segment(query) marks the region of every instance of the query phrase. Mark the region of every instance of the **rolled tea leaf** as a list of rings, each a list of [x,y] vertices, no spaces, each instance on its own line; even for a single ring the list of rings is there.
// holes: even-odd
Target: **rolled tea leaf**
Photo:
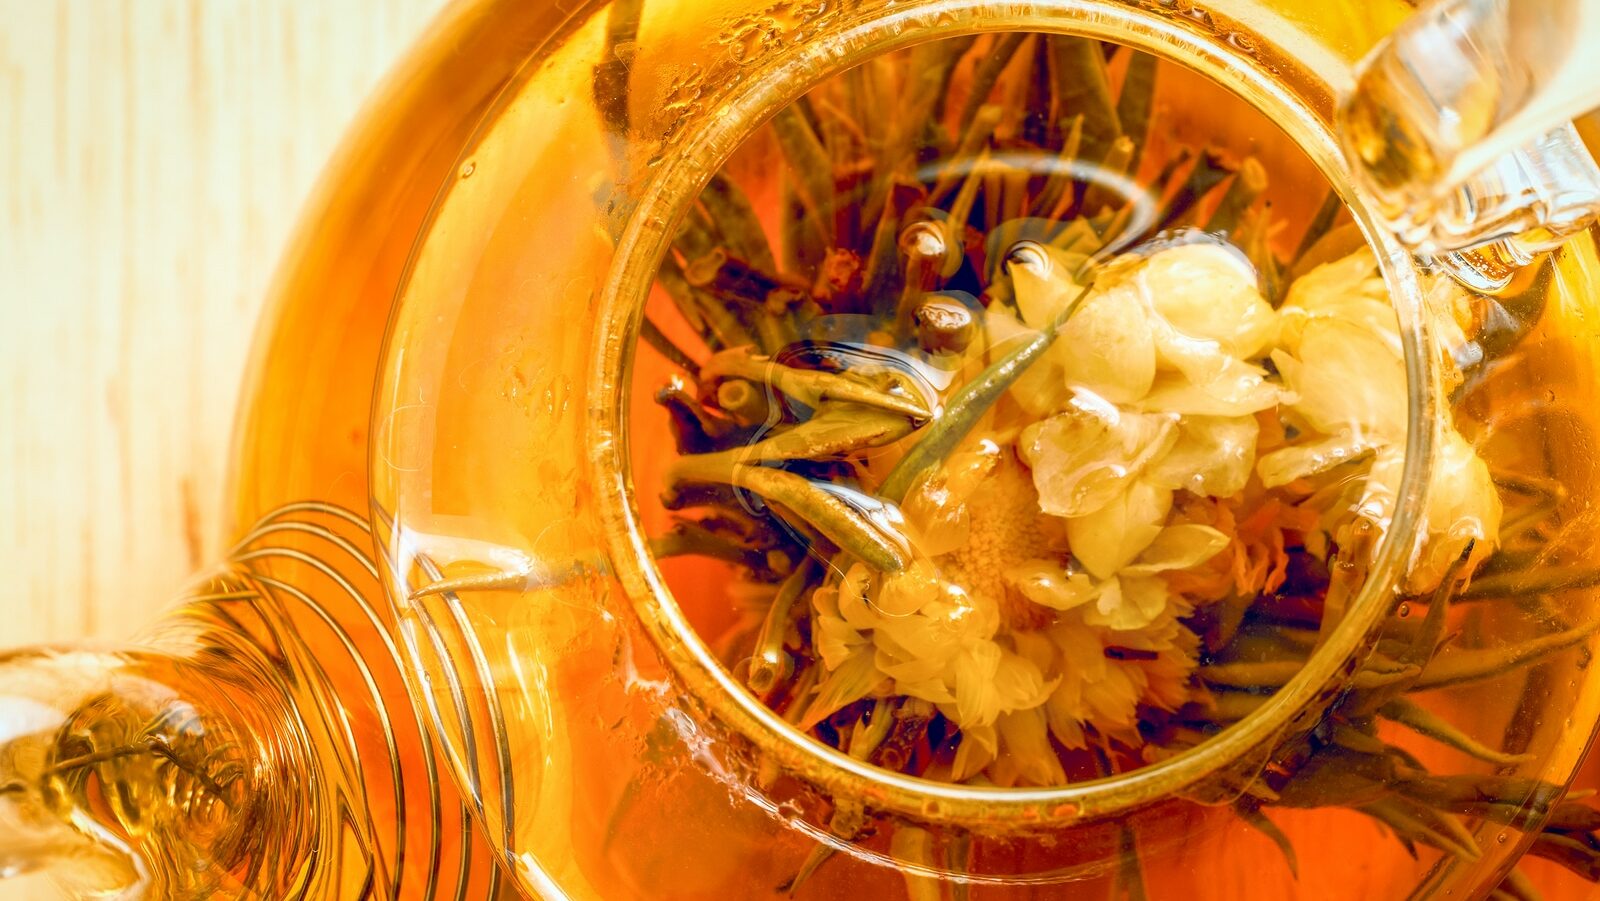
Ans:
[[[1128,136],[1119,136],[1110,145],[1100,169],[1108,176],[1126,176],[1132,166],[1138,145]],[[1081,209],[1084,215],[1091,215],[1109,207],[1121,207],[1131,201],[1109,186],[1109,178],[1105,181],[1097,181],[1091,184],[1085,192]],[[1059,217],[1065,210],[1053,214]]]
[[[776,272],[777,263],[755,210],[742,190],[726,175],[720,172],[712,176],[700,198],[711,220],[717,224],[719,232],[726,237],[735,255],[743,259],[758,270]]]
[[[1182,185],[1174,195],[1168,199],[1162,215],[1156,226],[1157,231],[1172,228],[1189,219],[1194,209],[1211,191],[1231,174],[1232,170],[1225,165],[1219,155],[1207,149],[1197,157]]]
[[[1600,585],[1600,566],[1589,564],[1546,566],[1514,571],[1489,574],[1475,579],[1460,595],[1460,600],[1475,600],[1549,594],[1559,592],[1585,589]]]
[[[1049,39],[1057,102],[1057,116],[1063,118],[1074,115],[1082,115],[1084,119],[1083,157],[1098,161],[1103,158],[1114,140],[1123,133],[1113,98],[1104,54],[1098,41],[1078,36],[1051,35]]]
[[[901,273],[898,260],[900,234],[908,212],[922,202],[925,197],[920,184],[908,178],[895,178],[890,186],[887,204],[882,208],[866,263],[866,270],[863,282],[863,292],[870,308],[880,313],[890,308],[898,294],[897,276]]]
[[[891,373],[883,373],[890,380],[891,391],[875,387],[859,376],[791,367],[735,349],[715,355],[702,366],[702,374],[709,378],[740,378],[767,385],[793,400],[814,408],[826,402],[852,403],[901,414],[919,422],[928,420],[932,414],[926,402]]]
[[[1423,671],[1416,685],[1417,690],[1436,688],[1496,677],[1515,669],[1529,665],[1553,654],[1575,647],[1600,629],[1600,619],[1573,628],[1512,645],[1470,650],[1447,650],[1439,654]]]
[[[996,83],[1023,43],[1027,35],[1021,32],[1006,32],[995,39],[986,53],[978,59],[968,84],[969,93],[959,117],[957,126],[958,146],[965,144],[965,136],[973,125],[981,107],[986,105]],[[997,123],[1002,110],[996,106],[995,111]]]
[[[955,66],[970,44],[970,40],[944,41],[921,44],[913,48],[907,73],[908,81],[904,88],[905,94],[885,106],[896,111],[883,151],[878,158],[873,180],[862,209],[862,223],[878,222],[890,201],[895,184],[910,175],[916,161],[918,147],[932,114],[946,91]]]
[[[746,681],[751,690],[759,696],[765,696],[790,677],[793,671],[793,660],[783,647],[784,639],[795,603],[811,586],[818,569],[808,557],[781,585],[766,613],[756,640],[749,672]]]
[[[772,119],[772,127],[794,180],[797,194],[804,209],[807,226],[819,236],[825,245],[832,241],[834,188],[831,160],[817,135],[798,108],[792,105],[781,109]]]
[[[938,179],[929,195],[929,203],[940,204],[948,194],[964,181],[967,167],[985,150],[1002,116],[1002,109],[999,105],[985,104],[979,108],[972,123],[963,131],[956,151],[944,165]]]
[[[710,530],[695,522],[680,522],[667,533],[651,540],[651,549],[654,557],[698,556],[721,560],[746,568],[752,572],[781,577],[788,574],[787,566],[782,572],[774,571],[767,552]]]
[[[1129,47],[1130,56],[1117,102],[1117,117],[1123,135],[1131,139],[1136,149],[1134,160],[1138,160],[1138,152],[1146,143],[1154,110],[1154,95],[1159,61],[1154,55]]]
[[[1299,875],[1298,860],[1292,841],[1288,837],[1278,826],[1261,811],[1259,805],[1248,802],[1242,802],[1235,805],[1235,812],[1246,823],[1268,837],[1276,846],[1285,859],[1292,876],[1297,880]]]
[[[1482,856],[1471,834],[1454,817],[1399,798],[1388,798],[1358,808],[1363,812],[1387,824],[1398,833],[1414,842],[1425,844],[1467,860],[1475,860]]]
[[[892,443],[912,432],[913,426],[910,420],[903,414],[850,404],[825,403],[811,418],[750,444],[712,453],[692,455],[683,460],[695,459],[697,466],[709,465],[713,460],[727,465],[765,463],[804,459],[820,460],[832,458]]]
[[[1055,220],[1064,219],[1076,198],[1077,166],[1083,133],[1083,118],[1080,114],[1070,119],[1052,170],[1034,201],[1030,213],[1034,217]]]
[[[1230,234],[1238,225],[1243,214],[1267,189],[1268,177],[1264,166],[1254,156],[1245,159],[1205,225],[1207,231],[1225,235]]]
[[[670,362],[684,371],[692,377],[698,377],[699,366],[689,355],[675,344],[647,315],[641,323],[641,338]]]

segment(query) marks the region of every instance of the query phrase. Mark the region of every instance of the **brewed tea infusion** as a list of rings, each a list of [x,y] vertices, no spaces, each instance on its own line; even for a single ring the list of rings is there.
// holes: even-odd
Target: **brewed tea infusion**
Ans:
[[[1600,877],[1600,815],[1571,787],[1600,712],[1594,448],[1600,441],[1600,261],[1590,223],[1600,176],[1570,127],[1458,192],[1449,210],[1495,213],[1472,230],[1421,205],[1377,210],[1343,156],[1334,118],[1355,84],[1401,85],[1433,46],[1413,28],[1362,82],[1355,61],[1416,11],[1407,0],[816,0],[630,0],[590,5],[462,0],[438,22],[338,156],[277,281],[242,406],[232,507],[239,527],[230,559],[137,645],[112,650],[34,649],[0,655],[0,877],[41,868],[98,895],[261,898],[1018,899],[1533,898],[1561,867]],[[1492,47],[1474,28],[1527,22],[1495,0],[1472,4],[1466,47]],[[1356,160],[1389,161],[1386,126],[1352,130]],[[1407,253],[1394,223],[1463,241]],[[1505,222],[1524,230],[1485,252],[1474,242]]]
[[[634,414],[636,429],[669,428],[678,456],[659,467],[660,443],[637,436],[636,474],[667,512],[650,543],[675,595],[729,670],[796,730],[853,758],[922,779],[987,787],[1056,787],[1129,772],[1196,747],[1259,707],[1304,666],[1365,582],[1374,550],[1393,521],[1408,431],[1408,386],[1399,322],[1374,258],[1325,182],[1273,186],[1273,173],[1245,146],[1217,146],[1155,104],[1156,84],[1251,121],[1229,129],[1270,135],[1274,127],[1156,57],[1080,37],[1010,33],[927,44],[875,60],[819,85],[746,142],[687,211],[642,326],[643,353],[673,370],[653,393],[661,415]],[[1272,822],[1273,808],[1351,807],[1384,826],[1399,843],[1473,856],[1467,822],[1485,818],[1523,829],[1552,811],[1556,788],[1421,759],[1413,749],[1433,742],[1481,764],[1506,768],[1526,759],[1514,734],[1495,747],[1475,739],[1422,699],[1444,687],[1503,677],[1581,643],[1594,627],[1552,628],[1522,644],[1494,648],[1461,635],[1463,598],[1488,599],[1552,526],[1555,486],[1493,468],[1456,423],[1437,422],[1437,462],[1390,626],[1318,728],[1281,746],[1224,801],[1295,861],[1295,845]],[[1475,304],[1453,280],[1436,276],[1424,290],[1447,392],[1468,388]],[[872,818],[859,798],[834,798],[826,825],[847,842],[882,829],[913,849],[929,842],[921,827]],[[1588,873],[1598,858],[1562,833],[1536,846]],[[1587,807],[1562,805],[1554,815],[1568,833],[1600,822]],[[1141,892],[1137,842],[1129,839],[1122,890]],[[822,845],[785,884],[792,893],[833,851]]]

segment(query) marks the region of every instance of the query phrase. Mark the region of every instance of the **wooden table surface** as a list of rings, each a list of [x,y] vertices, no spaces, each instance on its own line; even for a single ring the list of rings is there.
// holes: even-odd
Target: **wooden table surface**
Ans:
[[[0,0],[0,570],[8,575],[0,603],[0,646],[94,636],[123,637],[151,619],[195,569],[217,555],[224,466],[242,367],[267,282],[312,183],[366,95],[436,12],[443,0],[52,0]]]
[[[218,556],[225,462],[243,365],[268,280],[312,184],[370,90],[445,3],[439,0],[0,0],[0,571],[7,575],[0,597],[0,646],[127,635],[154,618],[196,568]],[[40,880],[0,881],[0,900],[39,901],[55,893]]]
[[[127,635],[153,618],[194,570],[216,556],[226,453],[244,359],[268,278],[313,181],[366,94],[445,0],[0,0],[0,570],[8,574],[0,602],[0,646]],[[1561,898],[1600,897],[1542,867],[1539,880]],[[0,883],[0,900],[47,898],[43,885],[26,880]]]

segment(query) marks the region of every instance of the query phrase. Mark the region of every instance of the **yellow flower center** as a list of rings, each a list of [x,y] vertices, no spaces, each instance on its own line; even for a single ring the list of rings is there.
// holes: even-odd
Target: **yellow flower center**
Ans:
[[[994,471],[966,501],[970,529],[968,540],[957,549],[935,560],[943,577],[976,596],[987,597],[999,606],[1005,625],[1012,630],[1033,630],[1049,625],[1053,618],[1053,611],[1026,600],[1006,581],[1006,573],[1029,560],[1061,556],[1058,528],[1040,516],[1038,496],[1028,473],[1007,449]]]

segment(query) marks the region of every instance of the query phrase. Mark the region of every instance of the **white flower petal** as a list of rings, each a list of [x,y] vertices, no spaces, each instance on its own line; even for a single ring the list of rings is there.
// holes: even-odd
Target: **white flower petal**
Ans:
[[[1056,645],[1047,634],[1039,631],[1018,631],[1012,633],[1011,638],[1017,654],[1031,661],[1043,674],[1057,670],[1057,655]]]
[[[826,677],[818,687],[817,694],[797,726],[803,731],[807,731],[839,709],[868,695],[885,678],[875,665],[873,652],[863,647],[844,661]]]
[[[1075,282],[1073,278],[1085,259],[1085,255],[1068,253],[1047,245],[1034,243],[1032,249],[1042,254],[1042,267],[1014,265],[1008,265],[1007,272],[1011,277],[1015,302],[1025,324],[1033,329],[1042,330],[1053,326],[1068,303],[1081,293],[1083,286]]]
[[[972,643],[959,651],[953,662],[953,671],[957,710],[956,722],[964,728],[970,725],[988,726],[1001,711],[1000,698],[994,680],[1002,655],[1000,647],[992,641]]]
[[[872,600],[872,605],[877,612],[887,617],[903,617],[920,611],[927,603],[941,598],[945,593],[945,588],[936,568],[926,559],[918,559],[901,571],[894,573],[887,573],[880,577],[878,590]]]
[[[1019,453],[1031,468],[1041,510],[1056,516],[1082,516],[1099,510],[1126,490],[1126,486],[1152,462],[1165,454],[1177,437],[1175,417],[1163,414],[1143,414],[1122,411],[1091,394],[1080,391],[1063,413],[1024,428],[1019,440]]]
[[[1122,575],[1106,585],[1119,585],[1117,592],[1103,592],[1100,602],[1085,615],[1085,622],[1118,631],[1130,631],[1142,629],[1152,624],[1166,611],[1171,595],[1164,580],[1156,576],[1140,575]]]
[[[974,725],[961,728],[962,739],[952,764],[951,780],[957,782],[963,782],[982,772],[994,759],[997,751],[998,741],[996,730],[992,724]]]
[[[1377,449],[1371,441],[1359,439],[1346,432],[1314,441],[1283,447],[1262,456],[1255,466],[1264,486],[1270,488],[1280,486],[1300,478],[1320,474],[1340,465],[1361,459]]]
[[[994,677],[994,683],[1000,709],[1006,711],[1035,708],[1042,704],[1056,687],[1058,680],[1046,681],[1038,666],[1027,658],[1013,652],[1003,652]]]
[[[1149,469],[1145,478],[1154,484],[1173,489],[1183,489],[1202,497],[1231,497],[1245,488],[1255,459],[1259,425],[1254,417],[1184,416],[1179,423],[1179,436],[1172,449]]]
[[[1139,557],[1136,562],[1122,569],[1124,575],[1149,575],[1165,571],[1187,569],[1204,563],[1226,548],[1230,541],[1226,535],[1213,527],[1200,524],[1184,523],[1163,528],[1151,544]]]
[[[1101,679],[1108,664],[1098,632],[1071,618],[1065,618],[1061,622],[1050,628],[1047,633],[1059,650],[1067,674],[1089,681]]]
[[[1107,666],[1104,677],[1085,691],[1085,701],[1091,712],[1090,722],[1103,732],[1134,727],[1137,721],[1137,706],[1142,695],[1145,682],[1143,671],[1136,666],[1124,665]]]
[[[896,679],[895,686],[895,691],[908,696],[928,701],[935,704],[953,704],[955,699],[954,695],[940,679],[928,679],[917,682],[912,682]]]
[[[1100,510],[1067,520],[1068,543],[1072,554],[1096,579],[1109,579],[1145,551],[1159,534],[1172,505],[1172,491],[1139,480]]]
[[[1435,468],[1431,477],[1424,520],[1425,540],[1408,574],[1407,591],[1414,593],[1424,593],[1436,587],[1452,565],[1472,542],[1473,550],[1467,567],[1475,567],[1492,553],[1499,532],[1503,509],[1501,501],[1487,464],[1455,429],[1445,428],[1439,440]]]
[[[819,614],[815,620],[816,627],[814,633],[815,643],[827,670],[831,671],[836,669],[858,649],[866,643],[865,637],[859,632],[851,627],[841,618]]]
[[[1087,603],[1095,598],[1096,589],[1088,576],[1082,573],[1067,574],[1059,563],[1041,560],[1030,560],[1009,570],[1006,574],[1007,581],[1029,600],[1042,606],[1061,611],[1069,610]]]
[[[1214,343],[1191,341],[1187,339],[1163,342],[1160,328],[1156,331],[1158,348],[1162,348],[1162,358],[1173,363],[1172,371],[1159,373],[1146,397],[1135,405],[1139,408],[1152,411],[1168,411],[1187,415],[1242,416],[1273,407],[1287,400],[1284,390],[1268,380],[1264,369],[1223,353]]]
[[[1377,450],[1364,482],[1353,489],[1358,493],[1352,509],[1348,512],[1334,509],[1339,505],[1329,505],[1332,512],[1345,515],[1353,514],[1362,516],[1375,522],[1380,529],[1387,531],[1393,516],[1404,467],[1404,456],[1403,447],[1385,446]]]
[[[1065,784],[1066,775],[1056,754],[1049,741],[1046,712],[1037,708],[1006,713],[997,720],[996,726],[1003,749],[996,762],[996,769],[1002,770],[997,779],[1000,784],[1024,783],[1040,786],[1053,786]]]
[[[1062,745],[1070,750],[1084,749],[1087,745],[1083,725],[1088,715],[1081,699],[1081,691],[1070,690],[1064,685],[1057,689],[1045,705],[1045,712],[1050,732]]]
[[[1272,355],[1286,388],[1297,396],[1290,407],[1317,431],[1329,435],[1349,432],[1361,440],[1403,442],[1407,413],[1407,383],[1404,363],[1381,335],[1360,324],[1329,318],[1317,318],[1305,324],[1296,358],[1280,351]]]
[[[912,534],[916,552],[930,558],[944,555],[967,546],[970,536],[970,516],[967,501],[993,476],[1001,458],[1001,448],[992,441],[983,439],[974,447],[958,451],[928,476],[918,481],[902,505],[902,511]]]
[[[838,588],[837,601],[839,612],[843,619],[854,628],[862,630],[874,629],[883,623],[883,618],[871,608],[867,598],[873,587],[872,573],[865,564],[857,563],[847,571]]]
[[[1239,359],[1257,355],[1277,334],[1276,314],[1259,293],[1257,275],[1249,262],[1237,250],[1216,244],[1200,243],[1169,247],[1151,256],[1135,276],[1155,311],[1183,335],[1218,343],[1226,353]]]
[[[1371,251],[1365,248],[1340,260],[1321,265],[1294,281],[1280,310],[1279,346],[1298,355],[1304,327],[1316,318],[1335,319],[1362,326],[1383,339],[1397,356],[1402,355],[1397,317]]]
[[[879,629],[872,634],[875,651],[875,665],[886,675],[900,683],[919,683],[942,679],[950,654],[937,653],[927,656],[919,655],[900,642],[889,630]]]
[[[1068,386],[1083,388],[1115,403],[1128,403],[1143,397],[1149,390],[1156,374],[1156,351],[1150,322],[1142,304],[1131,288],[1119,288],[1087,297],[1062,327],[1049,353],[1059,364]]]

